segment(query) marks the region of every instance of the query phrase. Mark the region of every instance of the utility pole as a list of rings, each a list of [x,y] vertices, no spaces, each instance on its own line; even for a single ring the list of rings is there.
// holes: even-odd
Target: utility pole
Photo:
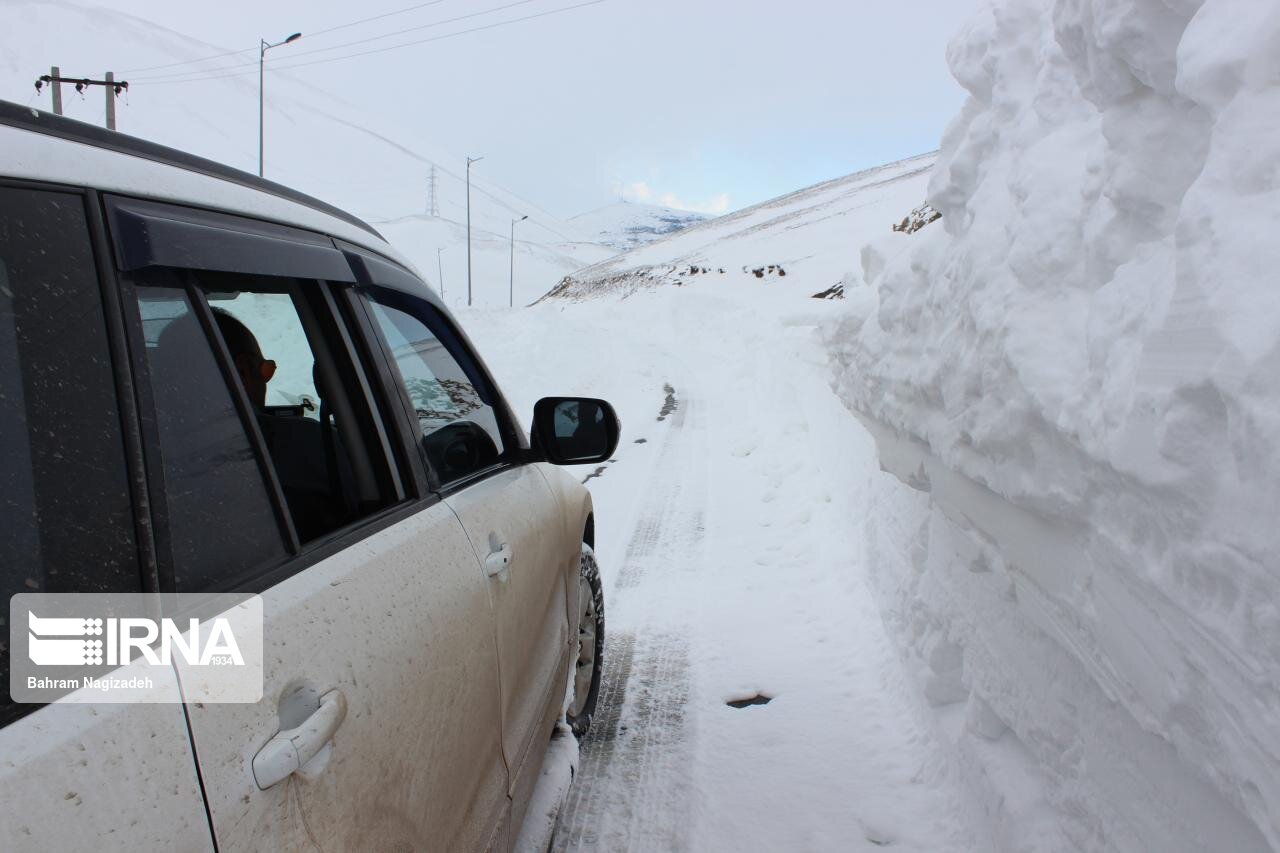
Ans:
[[[129,88],[129,83],[125,81],[115,81],[113,72],[106,72],[104,80],[64,77],[60,75],[60,68],[53,66],[49,75],[41,75],[34,84],[38,94],[46,83],[51,86],[54,114],[63,116],[63,107],[60,87],[62,83],[72,83],[77,92],[82,94],[88,86],[103,86],[106,93],[106,127],[115,131],[116,123],[114,99]]]
[[[441,301],[444,302],[444,281],[442,269],[441,256],[444,247],[438,247],[437,251],[438,269],[438,276]]]
[[[467,258],[467,306],[472,307],[472,262],[471,229],[470,182],[470,170],[473,163],[481,161],[483,157],[472,158],[468,156],[466,172],[466,206]]]
[[[106,102],[105,119],[107,130],[116,131],[115,99],[117,96],[114,90],[114,73],[109,71],[105,73],[105,81],[107,85],[104,88]]]
[[[264,112],[264,75],[265,55],[266,51],[272,48],[291,43],[301,38],[302,34],[298,32],[291,35],[284,40],[276,43],[269,43],[264,39],[260,39],[260,49],[259,136],[259,154],[258,173],[259,177],[263,177],[263,163],[264,157],[263,152],[264,144],[263,140]]]
[[[51,66],[51,79],[53,110],[56,115],[63,115],[63,110],[61,92],[61,78],[59,66]],[[40,81],[36,82],[37,93],[40,88]]]
[[[439,217],[439,211],[437,197],[437,173],[436,166],[432,163],[428,180],[428,208],[427,212],[429,216],[435,217]]]
[[[520,218],[511,220],[510,262],[509,295],[509,307],[513,307],[514,273],[514,228],[516,223],[521,222],[527,219],[529,215],[525,215]]]

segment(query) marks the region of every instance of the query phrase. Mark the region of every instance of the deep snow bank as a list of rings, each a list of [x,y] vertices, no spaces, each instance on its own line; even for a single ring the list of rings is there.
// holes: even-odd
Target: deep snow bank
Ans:
[[[1280,280],[1280,3],[1253,0],[1008,0],[981,14],[949,48],[950,67],[971,96],[945,136],[928,195],[943,221],[864,254],[868,289],[828,331],[841,395],[877,438],[883,466],[903,482],[877,480],[879,511],[866,521],[866,551],[889,618],[924,665],[928,692],[974,772],[989,788],[989,807],[1011,846],[1147,849],[1280,849]],[[1042,780],[1047,802],[1016,795],[1026,773]],[[1066,837],[1040,834],[1050,824]]]

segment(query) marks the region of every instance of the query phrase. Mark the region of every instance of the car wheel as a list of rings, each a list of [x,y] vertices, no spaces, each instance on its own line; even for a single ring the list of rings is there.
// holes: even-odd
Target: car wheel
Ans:
[[[583,544],[581,554],[578,601],[578,651],[573,675],[571,699],[566,714],[566,721],[578,739],[583,737],[590,727],[595,710],[600,690],[604,645],[604,599],[598,564],[591,546]]]

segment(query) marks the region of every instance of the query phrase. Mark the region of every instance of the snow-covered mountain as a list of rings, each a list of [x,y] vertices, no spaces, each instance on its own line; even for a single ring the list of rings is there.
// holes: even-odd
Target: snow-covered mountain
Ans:
[[[288,71],[271,70],[272,78],[289,84],[266,88],[265,176],[350,210],[385,231],[433,284],[442,265],[446,283],[465,282],[465,155],[399,127],[394,116],[369,114],[361,105],[342,102]],[[68,0],[5,0],[0,48],[0,98],[49,110],[49,94],[36,95],[32,80],[62,55],[65,74],[101,73],[98,69],[118,68],[122,55],[140,72],[118,75],[118,79],[133,78],[127,97],[118,101],[118,130],[256,173],[258,149],[258,82],[256,73],[184,84],[163,77],[173,69],[145,69],[218,53],[226,46],[210,44],[121,11]],[[481,163],[471,171],[474,281],[477,304],[507,304],[511,220],[529,216],[515,228],[516,302],[534,299],[570,271],[613,254],[613,249],[594,244],[592,235],[487,180]],[[104,108],[103,91],[94,88],[83,98],[63,85],[64,113],[69,117],[101,125]],[[422,216],[428,209],[428,182],[435,167],[438,216],[427,228],[405,224],[405,217]]]
[[[546,296],[553,298],[581,299],[614,294],[626,295],[639,289],[663,285],[734,286],[741,283],[764,284],[772,288],[808,296],[847,285],[859,278],[858,248],[874,235],[882,235],[891,245],[905,245],[906,237],[891,228],[923,202],[929,174],[936,155],[926,154],[828,181],[733,213],[690,226],[621,255],[584,268],[568,276]]]
[[[624,200],[572,217],[569,221],[593,237],[594,241],[610,246],[624,252],[636,248],[710,218],[705,214],[654,205],[632,202]]]

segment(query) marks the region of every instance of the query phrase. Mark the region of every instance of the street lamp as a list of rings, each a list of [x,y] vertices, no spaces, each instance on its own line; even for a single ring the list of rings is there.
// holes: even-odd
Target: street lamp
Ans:
[[[509,294],[509,307],[513,307],[514,260],[514,227],[517,222],[521,222],[529,218],[527,214],[517,219],[511,219],[510,265]]]
[[[260,74],[259,157],[258,173],[259,177],[263,177],[263,135],[264,113],[264,75],[265,53],[269,49],[293,42],[301,38],[302,34],[298,32],[291,35],[284,40],[276,43],[269,43],[260,38]]]
[[[444,247],[438,247],[437,251],[438,269],[438,276],[440,292],[440,296],[442,303],[444,300],[444,282],[442,270],[441,255]]]
[[[466,203],[467,211],[466,218],[467,240],[467,304],[470,308],[472,304],[472,264],[471,231],[470,184],[470,169],[473,163],[481,161],[483,157],[472,158],[468,156],[466,172]]]

